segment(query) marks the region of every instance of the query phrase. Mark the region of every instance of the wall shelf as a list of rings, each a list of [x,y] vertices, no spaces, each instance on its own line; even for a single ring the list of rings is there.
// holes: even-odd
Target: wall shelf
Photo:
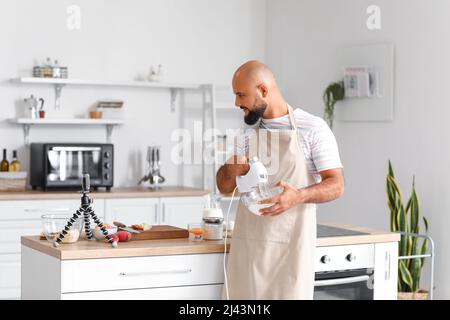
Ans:
[[[120,125],[124,124],[124,120],[120,119],[91,119],[75,118],[69,119],[47,118],[40,119],[22,118],[14,118],[12,119],[8,119],[9,123],[18,125],[22,125],[24,134],[24,140],[26,145],[29,145],[29,138],[31,126],[36,125],[102,125],[106,126],[107,142],[110,143],[111,141],[111,137],[114,126]]]
[[[171,110],[174,111],[176,98],[180,90],[187,89],[200,89],[202,85],[198,84],[165,83],[140,81],[110,81],[90,80],[72,79],[50,78],[28,77],[22,77],[20,78],[15,78],[10,80],[11,82],[21,84],[36,84],[53,85],[55,90],[55,109],[60,109],[60,103],[62,88],[67,85],[84,86],[96,86],[119,87],[148,88],[170,89],[171,99]]]

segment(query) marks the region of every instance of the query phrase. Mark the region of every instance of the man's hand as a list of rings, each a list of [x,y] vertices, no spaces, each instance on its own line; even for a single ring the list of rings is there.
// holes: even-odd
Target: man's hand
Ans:
[[[334,200],[342,196],[344,192],[344,178],[343,171],[340,167],[336,169],[331,169],[319,172],[321,176],[322,180],[321,182],[307,187],[298,189],[290,184],[283,181],[279,182],[278,186],[283,187],[284,191],[280,194],[270,199],[267,199],[260,202],[262,204],[269,204],[274,203],[274,205],[270,207],[259,210],[265,216],[275,216],[280,214],[298,204],[303,203],[322,203]]]
[[[280,214],[284,212],[298,204],[301,203],[301,197],[302,189],[297,189],[292,185],[283,181],[281,181],[276,185],[284,189],[282,193],[277,195],[274,197],[259,202],[259,204],[269,204],[273,203],[274,205],[270,207],[259,210],[262,216],[275,216]]]
[[[232,156],[218,171],[216,177],[217,184],[219,191],[223,194],[227,194],[233,192],[236,186],[236,176],[239,176],[247,174],[250,168],[248,162],[248,158],[244,156]]]

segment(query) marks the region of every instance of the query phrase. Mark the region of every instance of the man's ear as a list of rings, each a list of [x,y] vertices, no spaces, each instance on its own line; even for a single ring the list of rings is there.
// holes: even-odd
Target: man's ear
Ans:
[[[258,86],[258,90],[259,90],[262,97],[265,98],[267,97],[268,93],[268,89],[266,85],[265,84],[261,84]]]

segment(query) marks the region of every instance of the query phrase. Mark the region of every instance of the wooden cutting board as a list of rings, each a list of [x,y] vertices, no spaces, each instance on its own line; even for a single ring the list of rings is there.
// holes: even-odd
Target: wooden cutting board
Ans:
[[[165,239],[188,238],[189,234],[188,230],[172,226],[166,225],[154,225],[151,229],[146,231],[142,231],[138,234],[132,234],[131,240],[146,240]]]

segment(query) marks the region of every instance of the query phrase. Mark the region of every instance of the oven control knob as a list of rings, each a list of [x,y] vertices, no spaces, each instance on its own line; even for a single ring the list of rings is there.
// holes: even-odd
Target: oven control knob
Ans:
[[[105,153],[104,151],[104,157],[106,158],[110,158],[111,155],[110,152],[106,151]]]
[[[330,261],[331,260],[329,256],[325,255],[321,257],[320,261],[324,264],[328,264]]]
[[[110,179],[110,174],[106,173],[104,176],[105,179],[108,180]]]
[[[347,261],[352,262],[356,260],[356,256],[353,254],[351,253],[346,256],[346,260],[349,260]]]
[[[105,169],[106,168],[107,169],[111,168],[111,163],[107,162],[104,164]]]

